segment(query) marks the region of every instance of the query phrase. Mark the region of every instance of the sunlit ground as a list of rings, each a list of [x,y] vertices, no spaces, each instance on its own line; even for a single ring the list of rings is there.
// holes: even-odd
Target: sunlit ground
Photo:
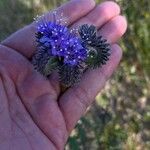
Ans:
[[[95,104],[90,109],[85,117],[81,119],[72,134],[65,149],[78,150],[94,150],[98,149],[107,150],[150,150],[150,34],[149,30],[150,30],[150,0],[116,0],[121,6],[122,12],[127,18],[129,23],[128,30],[122,41],[120,41],[122,47],[124,51],[123,59],[118,70],[111,80],[107,84],[104,90],[97,96]],[[66,0],[0,0],[0,40],[2,40],[13,32],[31,22],[36,15],[60,5],[62,3]]]

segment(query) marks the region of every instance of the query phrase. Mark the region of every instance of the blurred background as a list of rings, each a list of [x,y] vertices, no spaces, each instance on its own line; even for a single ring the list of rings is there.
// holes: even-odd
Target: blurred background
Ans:
[[[150,150],[150,31],[150,0],[115,0],[121,6],[122,12],[128,19],[128,30],[125,36],[120,42],[124,52],[123,59],[117,71],[112,78],[107,84],[104,90],[97,96],[94,104],[88,111],[85,117],[80,120],[71,135],[66,146],[66,150],[137,150]],[[18,29],[31,22],[36,15],[59,6],[68,0],[0,0],[0,42],[9,35]],[[96,1],[100,3],[100,0]]]

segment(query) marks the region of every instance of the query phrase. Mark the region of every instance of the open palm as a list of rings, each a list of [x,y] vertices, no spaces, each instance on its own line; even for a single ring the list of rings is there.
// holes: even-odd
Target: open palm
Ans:
[[[35,32],[35,27],[34,23],[29,25],[15,33],[2,42],[0,46],[0,150],[7,150],[60,150],[64,149],[64,146],[70,133],[81,116],[85,113],[86,109],[93,101],[96,95],[103,87],[116,68],[121,58],[122,52],[120,47],[116,43],[119,38],[124,34],[127,25],[124,17],[119,15],[120,13],[120,9],[118,5],[113,2],[105,2],[99,5],[95,4],[94,0],[73,0],[57,9],[57,10],[63,13],[68,19],[68,26],[72,27],[74,26],[78,26],[84,23],[93,24],[99,29],[99,34],[104,36],[111,44],[111,55],[110,59],[106,65],[99,69],[92,71],[91,70],[87,71],[79,85],[77,85],[69,89],[64,93],[61,92],[57,75],[53,74],[48,80],[34,70],[30,61],[34,52],[36,49],[34,40]],[[44,14],[47,15],[51,14]]]

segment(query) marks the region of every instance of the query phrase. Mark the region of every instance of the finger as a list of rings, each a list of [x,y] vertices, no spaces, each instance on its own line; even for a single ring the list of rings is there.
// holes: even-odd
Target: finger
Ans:
[[[125,18],[126,17],[121,16],[117,16],[115,17],[102,27],[99,31],[99,35],[101,35],[108,40],[109,43],[115,43],[125,32],[127,28],[127,22]]]
[[[97,6],[96,7],[95,9],[94,9],[86,16],[77,21],[76,23],[71,26],[73,27],[77,27],[83,24],[90,24],[94,25],[98,28],[99,28],[111,19],[116,16],[120,14],[120,8],[116,3],[109,1],[105,2],[104,2]]]
[[[70,132],[74,127],[77,122],[84,113],[89,105],[92,103],[95,97],[98,93],[104,86],[106,82],[112,74],[120,61],[122,54],[121,48],[117,45],[116,44],[112,46],[112,53],[111,57],[109,61],[106,65],[99,69],[97,69],[93,71],[88,71],[84,76],[82,79],[81,83],[79,85],[69,89],[61,98],[60,101],[60,107],[65,119],[67,126],[68,131]]]
[[[35,44],[36,46],[35,39],[35,35],[36,29],[34,24],[30,24],[32,25],[29,25],[15,33],[2,42],[2,44],[6,46],[16,50],[25,56],[29,58],[32,56],[35,50]],[[68,18],[67,21],[70,25],[71,24],[77,20],[85,15],[95,7],[95,1],[93,0],[73,0],[65,4],[59,8],[58,9],[58,13],[61,12],[63,13],[66,18]],[[48,15],[47,13],[48,17],[49,18],[51,19],[49,12]]]

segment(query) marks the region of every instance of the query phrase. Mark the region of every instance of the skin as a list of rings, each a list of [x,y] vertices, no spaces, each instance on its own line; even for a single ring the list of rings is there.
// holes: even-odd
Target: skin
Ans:
[[[109,1],[96,5],[94,0],[72,0],[57,9],[59,12],[63,12],[68,19],[68,26],[73,27],[78,26],[84,23],[93,24],[99,29],[99,34],[104,36],[111,44],[111,57],[107,64],[100,68],[93,71],[89,70],[85,74],[80,84],[69,89],[64,93],[61,92],[60,86],[58,80],[57,75],[53,74],[48,80],[34,70],[30,61],[33,54],[36,49],[35,44],[35,24],[33,23],[21,29],[3,41],[0,45],[0,149],[3,150],[57,150],[63,150],[66,142],[70,133],[73,129],[77,122],[91,104],[98,92],[102,90],[105,84],[117,67],[122,56],[122,51],[117,42],[125,32],[127,27],[126,19],[120,15],[120,8],[116,3]],[[47,15],[51,21],[51,11]]]

